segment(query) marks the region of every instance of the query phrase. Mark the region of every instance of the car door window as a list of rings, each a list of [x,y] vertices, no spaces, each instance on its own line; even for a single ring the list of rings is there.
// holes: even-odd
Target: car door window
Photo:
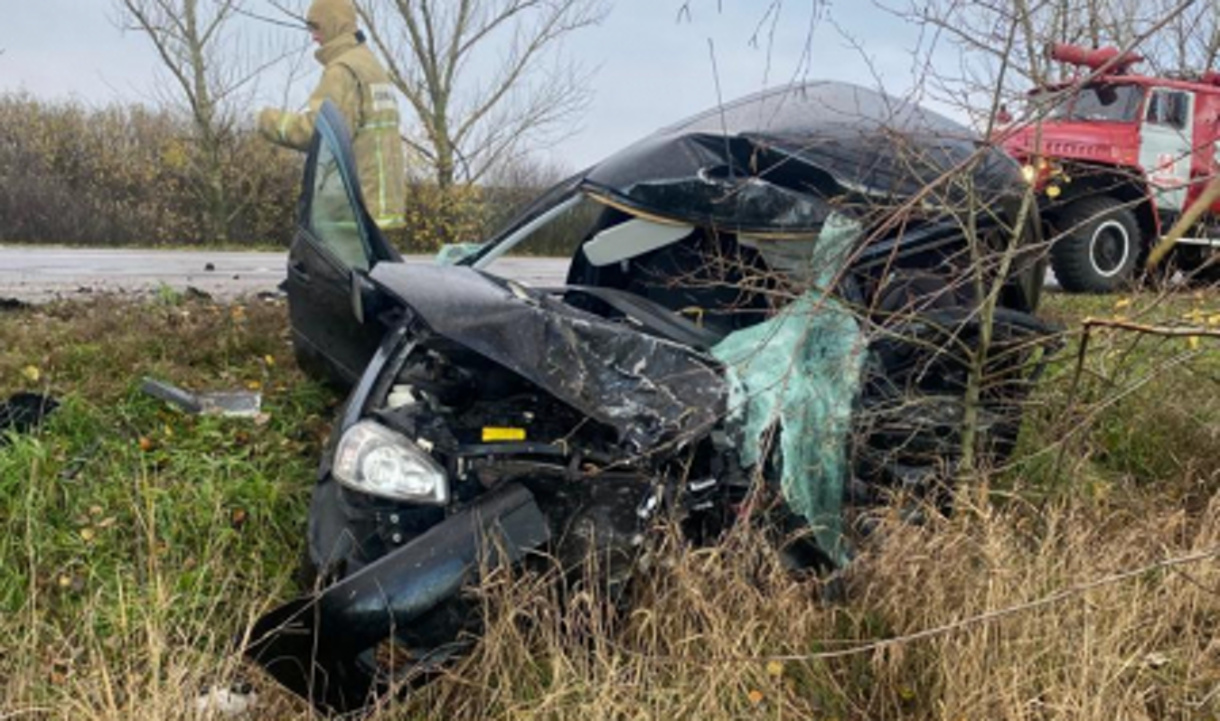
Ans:
[[[348,185],[342,173],[336,156],[329,143],[323,141],[319,147],[309,212],[309,228],[314,237],[347,268],[368,271],[370,267],[369,255],[363,237],[359,216],[350,196]]]
[[[1150,96],[1145,118],[1147,122],[1176,129],[1183,129],[1186,125],[1189,103],[1187,94],[1183,92],[1158,90]]]

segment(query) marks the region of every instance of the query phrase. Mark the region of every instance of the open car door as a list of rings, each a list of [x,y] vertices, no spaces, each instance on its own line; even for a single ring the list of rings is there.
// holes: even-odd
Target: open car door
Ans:
[[[387,242],[369,214],[362,197],[347,126],[340,112],[328,101],[318,113],[315,133],[306,162],[297,230],[289,254],[286,286],[294,346],[299,364],[310,374],[348,387],[356,381],[374,353],[385,329],[375,318],[364,318],[360,308],[361,293],[371,288],[366,275],[379,261],[401,262],[401,257]]]

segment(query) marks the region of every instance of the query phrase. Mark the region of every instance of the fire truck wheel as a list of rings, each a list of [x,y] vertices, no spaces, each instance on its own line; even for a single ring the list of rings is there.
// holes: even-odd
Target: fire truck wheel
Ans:
[[[1068,292],[1105,293],[1119,290],[1130,282],[1140,253],[1140,232],[1138,223],[1131,209],[1116,199],[1105,196],[1084,198],[1071,203],[1058,214],[1055,225],[1063,234],[1051,248],[1052,267],[1062,288]]]

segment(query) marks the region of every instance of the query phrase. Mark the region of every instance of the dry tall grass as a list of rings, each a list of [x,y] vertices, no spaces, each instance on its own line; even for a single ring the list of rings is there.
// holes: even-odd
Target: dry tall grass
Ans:
[[[1220,663],[1214,638],[1220,615],[1220,571],[1212,559],[1101,586],[1037,608],[1021,608],[1060,591],[1177,556],[1220,548],[1220,505],[1213,503],[1195,518],[1146,496],[1103,506],[1068,500],[1040,510],[1020,503],[971,509],[926,528],[887,522],[880,539],[867,544],[847,580],[846,601],[825,600],[821,581],[794,579],[777,566],[762,541],[749,536],[712,550],[670,552],[628,617],[611,624],[595,604],[578,602],[559,607],[533,583],[497,584],[490,600],[492,626],[473,656],[451,675],[417,695],[400,714],[409,719],[439,708],[453,718],[634,718],[1047,719],[1205,718],[1219,709]],[[971,623],[926,638],[856,651],[870,642],[943,627],[1004,609],[1012,614]]]
[[[1019,607],[1073,586],[1181,555],[1220,548],[1220,505],[1213,503],[1196,517],[1143,496],[1098,507],[1070,500],[1042,510],[1019,504],[970,510],[931,528],[889,523],[852,568],[845,602],[824,601],[821,581],[790,577],[756,537],[741,537],[720,549],[667,551],[629,613],[615,619],[589,594],[557,603],[554,585],[544,578],[492,578],[481,591],[490,616],[488,631],[472,655],[442,678],[378,714],[378,718],[650,719],[654,718],[1023,719],[1193,719],[1214,717],[1220,708],[1220,660],[1215,639],[1220,616],[1220,570],[1212,559],[1103,586],[1033,610]],[[123,608],[127,632],[122,655],[88,634],[46,649],[35,605],[28,610],[28,636],[8,653],[36,659],[49,652],[85,656],[57,691],[32,700],[26,691],[44,684],[22,675],[4,681],[5,718],[140,719],[219,718],[193,709],[200,689],[246,673],[221,653],[227,642],[205,606],[196,624],[165,624],[162,607]],[[1012,607],[1012,614],[921,639],[829,659],[815,658],[820,652],[846,652],[870,641],[956,624],[971,617]],[[270,688],[263,688],[257,718],[308,718],[300,704]],[[168,606],[178,601],[169,590],[157,601]]]

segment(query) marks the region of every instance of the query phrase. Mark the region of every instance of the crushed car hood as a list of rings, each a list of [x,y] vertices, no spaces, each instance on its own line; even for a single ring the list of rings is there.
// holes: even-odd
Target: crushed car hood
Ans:
[[[590,417],[614,428],[632,451],[642,452],[671,441],[681,441],[702,435],[724,415],[728,390],[718,362],[689,348],[573,308],[547,294],[496,281],[471,268],[382,263],[373,270],[371,279],[401,300],[432,332],[459,344],[516,373]]]
[[[911,103],[858,86],[834,82],[811,82],[762,92],[722,106],[665,129],[604,160],[584,173],[581,185],[587,191],[630,212],[755,234],[800,234],[818,229],[832,210],[831,201],[849,195],[872,200],[911,197],[971,161],[972,191],[991,199],[1012,194],[1019,173],[1013,160],[996,147],[980,151],[977,135],[965,127]],[[954,189],[946,187],[944,193],[951,197]]]

